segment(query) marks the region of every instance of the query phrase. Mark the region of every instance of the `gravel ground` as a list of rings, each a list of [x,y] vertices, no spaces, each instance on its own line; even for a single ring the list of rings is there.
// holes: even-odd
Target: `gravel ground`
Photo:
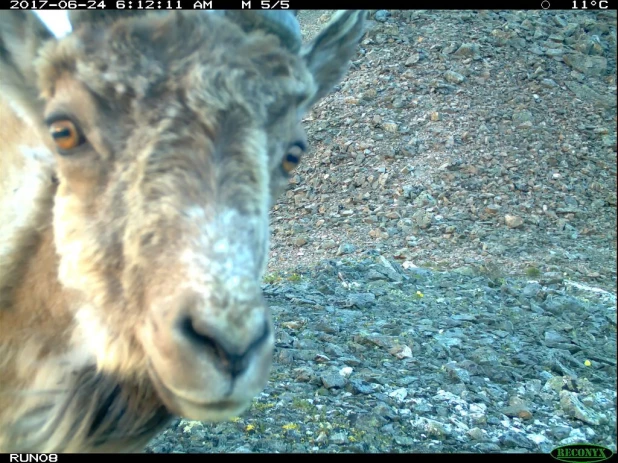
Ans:
[[[616,448],[616,11],[382,11],[372,12],[369,27],[346,79],[305,120],[312,152],[298,169],[288,192],[273,208],[271,260],[263,288],[273,310],[277,335],[275,359],[270,383],[245,415],[217,424],[178,420],[151,442],[146,452],[545,452],[557,446],[581,441]],[[303,34],[311,39],[328,19],[332,11],[300,11]]]

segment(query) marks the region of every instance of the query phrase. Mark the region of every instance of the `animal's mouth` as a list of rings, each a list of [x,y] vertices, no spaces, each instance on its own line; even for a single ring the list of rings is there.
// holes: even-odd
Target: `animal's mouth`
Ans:
[[[207,401],[198,401],[179,392],[174,391],[166,385],[157,372],[153,365],[149,362],[149,374],[161,401],[169,413],[188,419],[213,422],[225,420],[238,415],[244,411],[250,404],[250,400],[229,400]]]

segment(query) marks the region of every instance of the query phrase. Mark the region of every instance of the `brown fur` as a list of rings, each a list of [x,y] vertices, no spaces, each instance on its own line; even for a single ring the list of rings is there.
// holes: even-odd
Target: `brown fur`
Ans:
[[[122,15],[117,12],[76,13],[71,17],[75,32],[60,40],[50,39],[29,12],[0,12],[0,84],[4,88],[0,103],[0,213],[12,220],[0,223],[0,452],[137,451],[176,414],[194,419],[221,420],[242,412],[267,381],[274,341],[272,322],[259,288],[268,252],[268,208],[288,183],[281,160],[294,143],[305,144],[299,118],[341,78],[362,32],[363,13],[341,13],[315,42],[298,51],[296,46],[284,46],[287,38],[279,26],[251,28],[249,15],[240,27],[227,17],[185,12]],[[68,153],[57,152],[47,129],[48,123],[69,118],[80,128],[87,142]],[[32,35],[20,28],[31,25]]]

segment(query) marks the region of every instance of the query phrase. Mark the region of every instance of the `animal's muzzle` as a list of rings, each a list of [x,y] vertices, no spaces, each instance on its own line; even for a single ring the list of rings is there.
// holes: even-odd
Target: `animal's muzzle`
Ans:
[[[186,288],[153,307],[142,337],[150,363],[151,376],[162,400],[171,412],[192,419],[215,421],[228,418],[239,413],[249,405],[252,398],[264,388],[270,368],[274,346],[273,328],[270,313],[259,288],[259,284],[253,281],[239,279],[233,285],[227,284],[212,286],[209,292]]]

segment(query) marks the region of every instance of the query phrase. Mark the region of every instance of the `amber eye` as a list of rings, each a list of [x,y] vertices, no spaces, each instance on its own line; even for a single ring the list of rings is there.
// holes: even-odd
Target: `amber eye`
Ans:
[[[58,120],[49,124],[50,133],[57,147],[63,151],[68,151],[77,147],[83,143],[83,137],[73,122],[69,120]]]
[[[282,162],[282,168],[284,172],[289,173],[293,171],[297,167],[300,162],[301,155],[303,154],[304,149],[304,145],[299,143],[292,145],[284,156]]]

